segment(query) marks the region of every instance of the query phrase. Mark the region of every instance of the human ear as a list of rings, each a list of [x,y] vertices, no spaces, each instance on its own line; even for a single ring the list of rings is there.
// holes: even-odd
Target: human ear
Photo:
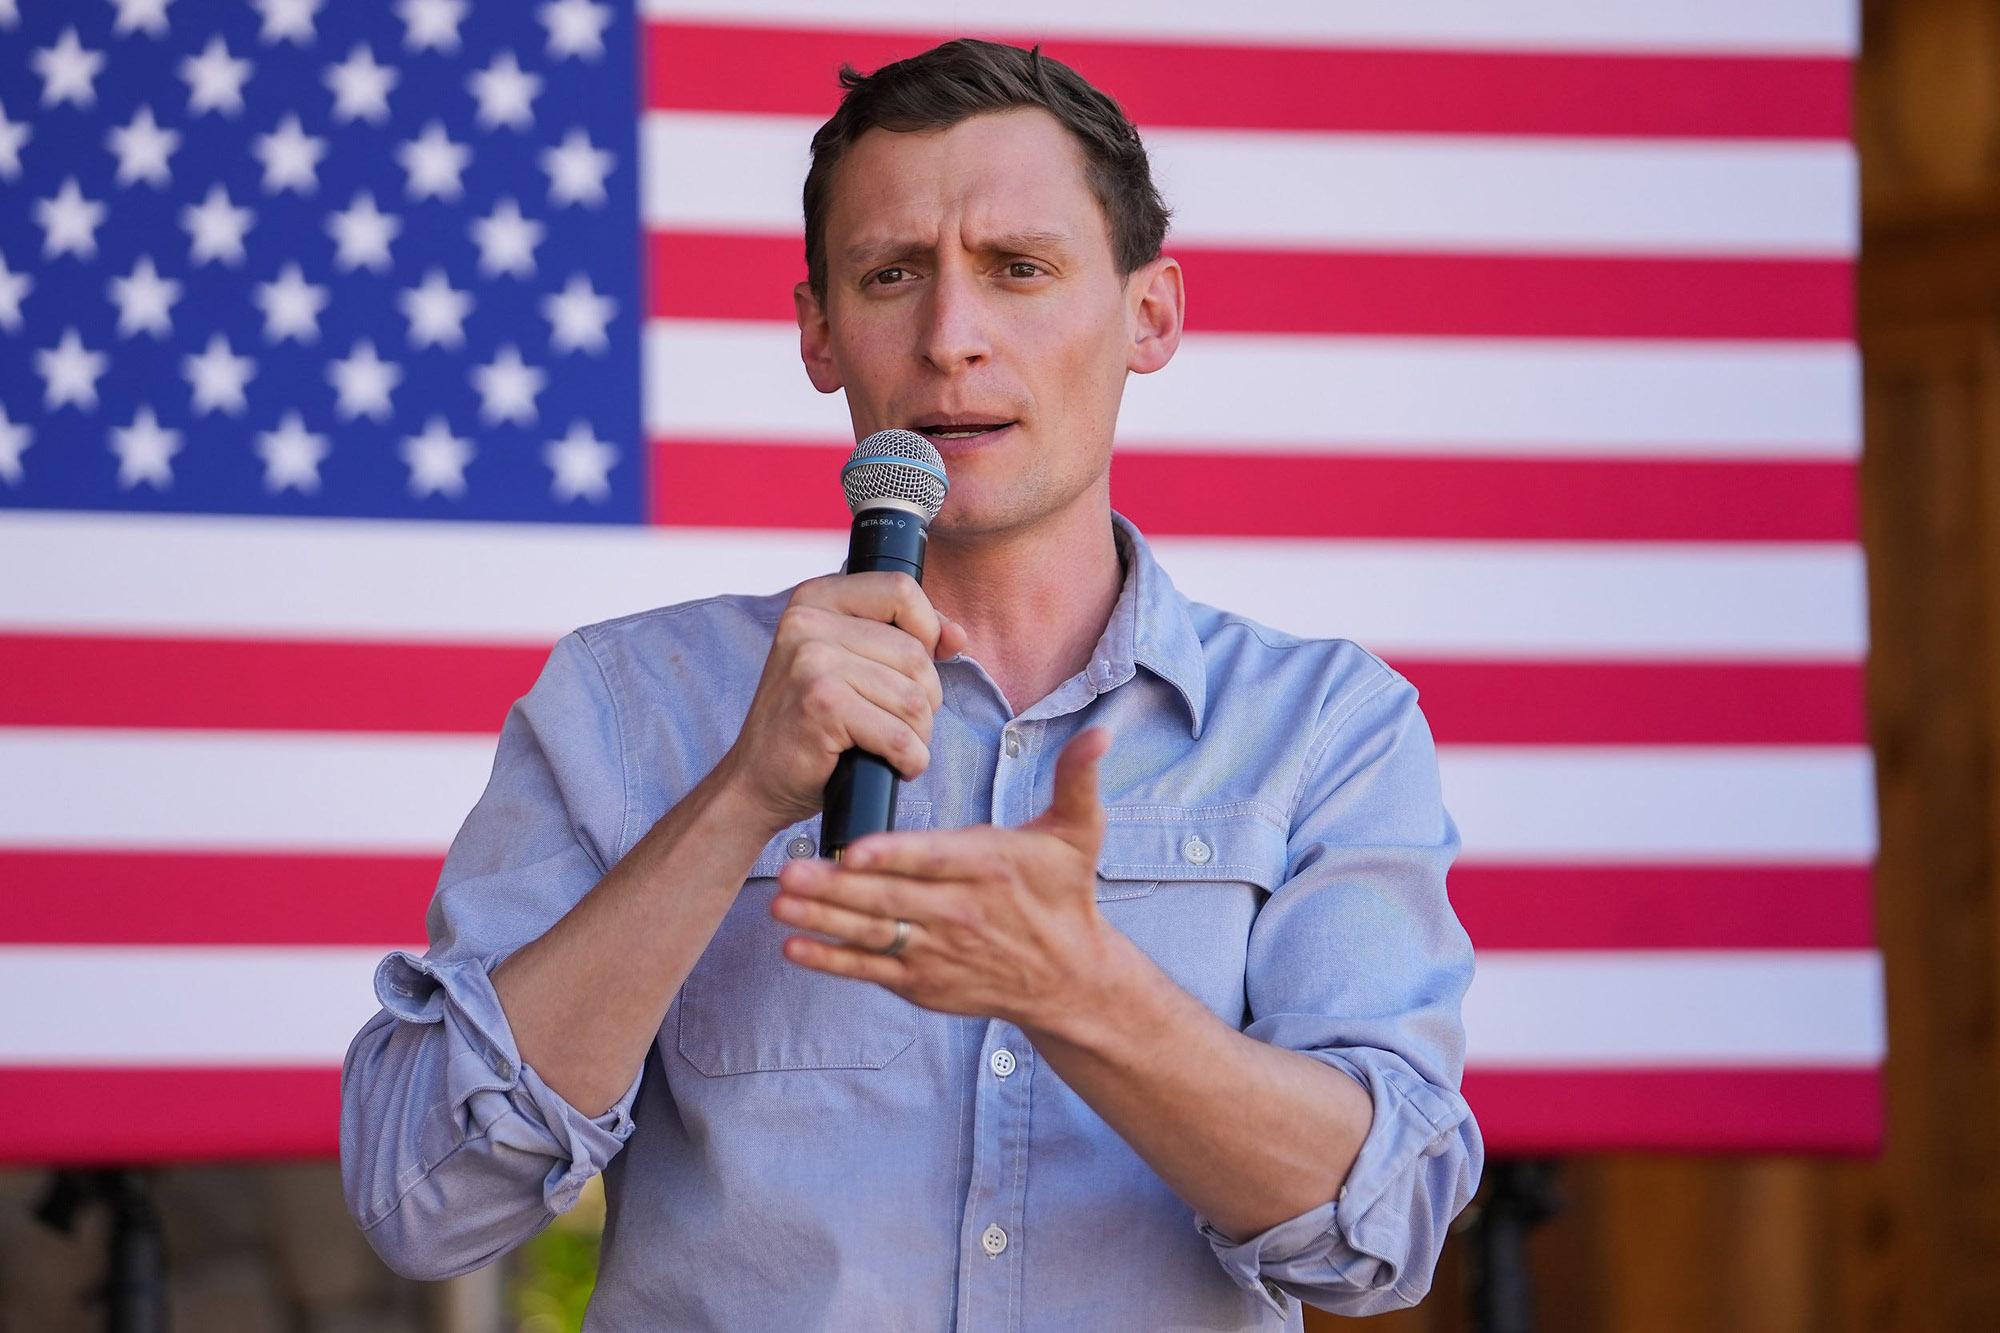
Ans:
[[[830,327],[823,304],[807,281],[795,285],[793,292],[797,320],[800,330],[800,346],[801,356],[811,382],[820,393],[829,394],[841,389],[843,384],[832,355]]]
[[[1184,276],[1178,261],[1163,255],[1133,273],[1127,283],[1132,312],[1132,336],[1127,369],[1137,373],[1151,373],[1168,364],[1177,349],[1183,332],[1185,305]]]

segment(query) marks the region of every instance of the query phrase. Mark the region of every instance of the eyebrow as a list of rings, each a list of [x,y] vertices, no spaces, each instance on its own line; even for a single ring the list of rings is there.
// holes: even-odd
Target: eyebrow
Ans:
[[[1025,254],[1051,250],[1067,253],[1071,239],[1065,232],[1029,230],[1004,233],[985,239],[978,248],[988,253]],[[865,267],[931,252],[934,248],[931,243],[912,239],[886,239],[859,242],[843,251],[843,258],[850,264]]]

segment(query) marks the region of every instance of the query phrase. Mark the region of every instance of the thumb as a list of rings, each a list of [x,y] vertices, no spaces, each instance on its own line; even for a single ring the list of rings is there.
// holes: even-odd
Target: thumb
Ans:
[[[1094,860],[1101,844],[1105,818],[1099,790],[1099,762],[1111,744],[1111,733],[1103,727],[1090,727],[1071,740],[1057,757],[1051,806],[1028,825],[1063,839]]]

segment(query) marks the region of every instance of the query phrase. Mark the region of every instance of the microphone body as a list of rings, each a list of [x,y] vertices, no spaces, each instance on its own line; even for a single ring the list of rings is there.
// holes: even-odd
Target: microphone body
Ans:
[[[881,431],[861,442],[843,470],[843,485],[854,513],[846,572],[903,572],[921,584],[930,523],[947,489],[941,460],[929,441],[911,431]],[[871,833],[892,831],[900,778],[889,762],[858,747],[842,753],[825,788],[820,846],[821,857],[838,860],[852,842]]]

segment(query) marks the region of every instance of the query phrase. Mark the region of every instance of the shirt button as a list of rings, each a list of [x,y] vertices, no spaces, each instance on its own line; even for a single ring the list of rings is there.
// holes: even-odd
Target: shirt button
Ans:
[[[990,1257],[998,1257],[1007,1247],[1009,1240],[1006,1232],[996,1224],[990,1224],[981,1235],[981,1246]]]
[[[1018,732],[1009,728],[1004,734],[1004,753],[1010,757],[1018,757],[1022,751],[1022,741]]]
[[[989,1063],[994,1075],[1003,1079],[1011,1075],[1017,1067],[1017,1059],[1010,1050],[1002,1048],[994,1051],[990,1056]]]
[[[1198,835],[1191,835],[1183,845],[1182,852],[1185,859],[1190,863],[1198,866],[1207,864],[1212,856],[1212,848]]]
[[[812,839],[803,835],[792,838],[786,845],[786,855],[792,859],[801,859],[813,855],[815,851],[815,845]]]

